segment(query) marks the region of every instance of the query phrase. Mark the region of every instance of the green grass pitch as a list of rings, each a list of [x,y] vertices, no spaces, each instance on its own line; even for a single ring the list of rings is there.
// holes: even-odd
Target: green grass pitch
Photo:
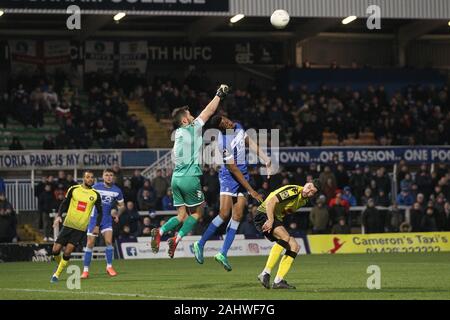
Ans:
[[[384,254],[362,255],[310,255],[297,257],[287,279],[292,284],[297,286],[297,290],[288,291],[268,290],[264,288],[257,282],[256,277],[265,264],[266,257],[230,257],[234,271],[227,272],[211,258],[206,259],[204,265],[199,265],[192,259],[119,260],[114,262],[115,267],[119,274],[116,278],[109,278],[104,271],[105,265],[104,261],[94,261],[91,267],[91,278],[81,281],[81,290],[68,290],[66,284],[68,274],[64,272],[59,283],[50,285],[49,280],[56,263],[8,263],[0,264],[0,299],[146,299],[335,299],[450,299],[450,253],[436,253],[434,254]],[[366,285],[368,277],[367,271],[368,265],[378,265],[381,269],[381,290],[369,290]],[[81,266],[81,261],[71,262]]]

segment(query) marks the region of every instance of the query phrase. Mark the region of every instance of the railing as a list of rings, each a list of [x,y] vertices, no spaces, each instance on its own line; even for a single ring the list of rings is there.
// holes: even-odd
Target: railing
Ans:
[[[38,199],[34,195],[34,186],[30,179],[24,179],[10,180],[5,180],[6,192],[6,196],[8,200],[13,206],[16,212],[18,213],[21,211],[34,211],[38,210]]]
[[[157,170],[161,169],[165,169],[165,170],[174,168],[174,163],[172,159],[172,152],[167,152],[166,154],[160,157],[160,158],[147,168],[141,172],[142,176],[143,176],[148,179],[152,179],[156,177],[157,173]]]
[[[397,206],[397,209],[406,211],[405,212],[405,222],[410,223],[410,211],[411,207],[409,206]],[[176,215],[178,211],[174,210],[169,210],[165,211],[156,211],[154,214],[157,216],[163,216]],[[362,206],[353,206],[355,207],[350,207],[350,212],[357,212],[362,214],[362,212],[368,207]],[[382,206],[377,206],[375,207],[379,210],[383,210],[388,211],[393,209],[393,206],[386,207]],[[312,207],[302,207],[296,212],[302,212],[302,213],[311,211]],[[139,211],[139,215],[142,216],[148,216],[150,212],[146,211]],[[363,235],[365,232],[364,227],[361,223],[361,228]]]

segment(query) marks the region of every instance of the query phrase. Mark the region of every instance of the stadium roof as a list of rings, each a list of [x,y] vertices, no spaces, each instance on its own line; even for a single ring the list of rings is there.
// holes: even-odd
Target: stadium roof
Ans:
[[[83,10],[89,10],[85,13],[104,13],[113,14],[119,11],[126,11],[130,14],[158,15],[172,15],[229,16],[240,13],[250,16],[269,16],[274,10],[282,8],[288,11],[292,17],[319,17],[340,18],[352,15],[359,17],[366,17],[368,7],[374,5],[380,7],[381,13],[384,18],[450,19],[450,2],[446,0],[331,0],[157,0],[107,0],[103,1],[93,0],[2,0],[0,6],[7,12],[13,10],[25,12],[36,11],[43,13],[56,10],[64,14],[68,5],[78,5]]]
[[[81,30],[70,31],[66,27],[67,14],[26,14],[6,13],[0,19],[0,38],[7,39],[22,37],[27,38],[34,37],[67,38],[75,40],[82,40],[94,37],[123,38],[183,38],[195,42],[205,37],[222,38],[265,38],[269,37],[301,40],[313,36],[319,35],[355,37],[394,37],[400,33],[410,34],[413,29],[416,38],[425,35],[446,38],[450,37],[450,28],[445,20],[381,19],[381,30],[368,30],[366,26],[366,19],[360,18],[349,24],[343,26],[341,19],[331,18],[292,18],[287,28],[278,31],[272,27],[267,17],[247,17],[235,24],[231,24],[228,17],[168,16],[150,16],[128,15],[118,22],[114,21],[111,15],[81,15]]]

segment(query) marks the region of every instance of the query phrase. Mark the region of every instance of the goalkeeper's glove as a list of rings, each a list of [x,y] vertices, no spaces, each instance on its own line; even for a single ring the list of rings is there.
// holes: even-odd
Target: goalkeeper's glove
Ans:
[[[221,84],[216,93],[216,97],[217,95],[223,101],[229,92],[229,86],[224,84]]]

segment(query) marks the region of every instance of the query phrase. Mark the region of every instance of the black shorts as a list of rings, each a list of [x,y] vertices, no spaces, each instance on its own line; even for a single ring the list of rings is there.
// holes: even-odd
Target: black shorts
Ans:
[[[264,232],[263,233],[262,228],[264,224],[267,220],[267,214],[260,211],[257,211],[257,213],[254,219],[254,224],[258,232],[262,233],[267,239],[273,242],[277,241],[278,239],[274,237],[273,232],[276,227],[283,226],[282,222],[275,218],[273,224],[272,229],[268,232]]]
[[[86,232],[85,232],[65,226],[64,225],[58,236],[55,242],[64,246],[68,244],[69,243],[74,245],[75,246],[80,245],[83,240],[86,234]]]

